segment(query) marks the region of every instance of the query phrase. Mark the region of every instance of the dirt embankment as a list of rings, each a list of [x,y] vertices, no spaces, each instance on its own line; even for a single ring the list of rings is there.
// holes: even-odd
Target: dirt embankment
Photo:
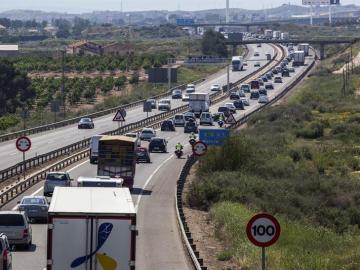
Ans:
[[[354,57],[352,63],[347,63],[341,68],[340,69],[333,72],[333,74],[342,74],[345,69],[346,71],[347,66],[350,64],[350,69],[353,65],[354,68],[360,66],[360,51],[357,56]]]

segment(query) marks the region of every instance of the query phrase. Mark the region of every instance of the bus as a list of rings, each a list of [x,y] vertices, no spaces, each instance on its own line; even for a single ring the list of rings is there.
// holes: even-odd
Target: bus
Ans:
[[[135,170],[136,166],[137,154],[136,155],[137,147],[137,139],[125,136],[103,136],[99,142],[99,148],[98,165],[97,176],[107,176],[111,178],[123,178],[123,186],[132,189],[134,184]]]
[[[232,71],[242,71],[243,69],[243,57],[241,56],[235,56],[233,57],[232,58]]]

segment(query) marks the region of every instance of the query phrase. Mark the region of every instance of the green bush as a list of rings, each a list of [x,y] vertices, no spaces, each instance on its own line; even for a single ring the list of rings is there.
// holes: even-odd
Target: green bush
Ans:
[[[21,122],[21,118],[15,115],[6,115],[1,117],[0,118],[0,130],[5,130],[11,127],[15,126]]]

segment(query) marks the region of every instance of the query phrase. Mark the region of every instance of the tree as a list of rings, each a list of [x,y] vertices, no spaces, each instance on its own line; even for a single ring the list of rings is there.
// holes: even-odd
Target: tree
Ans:
[[[220,33],[216,32],[212,30],[207,30],[209,31],[206,31],[203,37],[201,45],[203,54],[206,55],[212,55],[222,57],[227,57],[228,55],[227,46],[226,48],[225,40],[224,36]]]
[[[0,60],[0,65],[0,116],[9,113],[15,113],[18,108],[29,108],[33,103],[36,94],[34,90],[31,86],[31,81],[27,78],[26,74],[16,70],[12,63],[7,60]]]
[[[123,75],[119,77],[115,80],[115,84],[114,84],[118,91],[120,91],[120,88],[125,85],[126,80],[127,80],[126,76]]]
[[[130,84],[138,84],[139,82],[139,74],[138,72],[134,72],[132,76],[129,81]]]
[[[70,36],[71,23],[67,20],[63,19],[57,19],[54,21],[54,25],[58,27],[58,32],[57,30],[56,36],[59,38],[66,38]]]
[[[81,36],[82,31],[89,27],[90,25],[90,21],[88,20],[77,17],[75,17],[74,21],[74,25],[72,29],[73,35],[77,36]]]

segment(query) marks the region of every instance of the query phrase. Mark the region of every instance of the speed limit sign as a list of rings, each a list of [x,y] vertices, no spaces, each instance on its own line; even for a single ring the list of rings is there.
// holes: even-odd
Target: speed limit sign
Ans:
[[[254,245],[261,247],[268,247],[272,245],[279,239],[281,230],[280,225],[276,218],[269,214],[265,213],[261,213],[256,215],[248,222],[246,230],[248,238]]]
[[[200,141],[199,141],[192,145],[193,150],[193,154],[197,156],[201,156],[205,155],[205,154],[207,151],[207,146],[204,142]]]

